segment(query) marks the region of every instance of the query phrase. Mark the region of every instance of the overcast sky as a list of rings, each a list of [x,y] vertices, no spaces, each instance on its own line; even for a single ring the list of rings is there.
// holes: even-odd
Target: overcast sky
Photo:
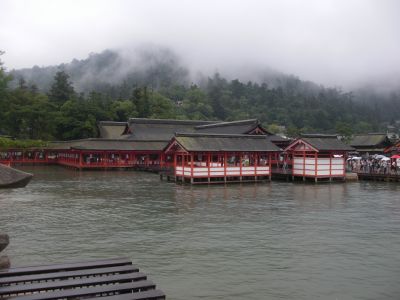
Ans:
[[[100,52],[105,49],[131,49],[136,46],[147,43],[170,47],[194,68],[205,71],[222,69],[226,66],[238,66],[249,65],[266,66],[323,84],[344,86],[373,77],[382,77],[395,74],[400,75],[400,0],[275,0],[243,1],[223,0],[140,0],[0,0],[0,49],[7,52],[2,58],[7,69],[58,64],[70,61],[74,58],[84,59],[92,52]]]

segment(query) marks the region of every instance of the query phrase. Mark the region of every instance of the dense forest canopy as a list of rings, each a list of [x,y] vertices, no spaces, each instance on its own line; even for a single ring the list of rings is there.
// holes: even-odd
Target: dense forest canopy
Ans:
[[[295,136],[302,132],[338,133],[347,136],[354,133],[386,130],[386,125],[394,123],[400,114],[400,94],[394,92],[384,96],[372,93],[364,94],[362,102],[354,93],[344,92],[337,88],[328,88],[309,82],[303,81],[296,77],[278,73],[270,75],[259,74],[260,80],[248,81],[241,79],[230,79],[217,73],[211,76],[200,76],[194,83],[187,68],[182,65],[177,56],[168,50],[163,49],[153,52],[141,51],[133,62],[117,52],[108,50],[100,54],[92,54],[85,60],[76,60],[60,66],[17,70],[7,73],[1,65],[0,70],[0,134],[7,135],[23,139],[61,140],[93,137],[97,135],[97,122],[101,120],[125,121],[130,117],[215,120],[231,120],[257,118],[272,132],[281,132],[289,136]]]

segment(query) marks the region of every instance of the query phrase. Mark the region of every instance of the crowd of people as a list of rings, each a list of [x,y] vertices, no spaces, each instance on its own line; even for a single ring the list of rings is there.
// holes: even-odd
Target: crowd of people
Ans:
[[[348,169],[353,172],[359,172],[373,174],[391,174],[396,175],[400,174],[400,159],[392,159],[382,155],[370,155],[372,156],[354,157],[350,157],[347,161]]]

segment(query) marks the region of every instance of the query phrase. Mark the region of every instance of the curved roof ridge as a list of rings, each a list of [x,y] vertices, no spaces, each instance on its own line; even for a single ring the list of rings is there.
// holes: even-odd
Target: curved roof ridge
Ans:
[[[248,119],[244,120],[239,120],[235,121],[223,122],[209,124],[203,125],[199,125],[194,128],[198,129],[207,128],[219,127],[235,125],[252,124],[259,124],[259,120],[257,119]]]
[[[67,143],[76,142],[93,141],[110,141],[110,142],[114,141],[123,142],[127,142],[131,141],[126,139],[110,138],[85,138],[81,139],[68,140],[58,141],[52,141],[49,143]]]
[[[188,120],[168,119],[161,119],[141,118],[130,118],[128,121],[129,124],[133,123],[142,124],[179,124],[186,125],[184,124],[191,125],[212,124],[222,121],[213,121],[193,120]]]
[[[116,121],[99,121],[98,124],[111,125],[118,125],[118,126],[126,125],[129,123],[125,121],[126,122]]]
[[[386,136],[388,134],[384,133],[381,133],[377,132],[373,133],[375,132],[371,133],[358,134],[354,134],[354,136],[361,136],[376,135],[382,135]]]
[[[302,134],[301,133],[300,138],[329,138],[338,138],[338,135],[334,134]]]
[[[175,135],[175,137],[210,137],[229,138],[240,138],[242,137],[247,138],[262,139],[266,139],[266,136],[264,135],[259,135],[239,134],[229,134],[209,133],[187,133],[181,132],[183,133],[176,132]]]

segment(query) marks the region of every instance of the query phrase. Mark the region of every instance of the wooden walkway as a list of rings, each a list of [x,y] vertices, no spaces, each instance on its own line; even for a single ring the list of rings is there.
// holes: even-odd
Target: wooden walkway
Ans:
[[[158,300],[165,299],[165,294],[161,291],[156,289],[156,285],[135,267],[130,260],[123,258],[117,258],[115,259],[54,265],[16,268],[0,271],[0,299],[34,300],[67,299],[92,299],[94,298],[102,300]]]
[[[381,181],[396,182],[400,182],[400,174],[386,174],[372,173],[368,173],[358,172],[358,179],[361,180],[366,180]]]

